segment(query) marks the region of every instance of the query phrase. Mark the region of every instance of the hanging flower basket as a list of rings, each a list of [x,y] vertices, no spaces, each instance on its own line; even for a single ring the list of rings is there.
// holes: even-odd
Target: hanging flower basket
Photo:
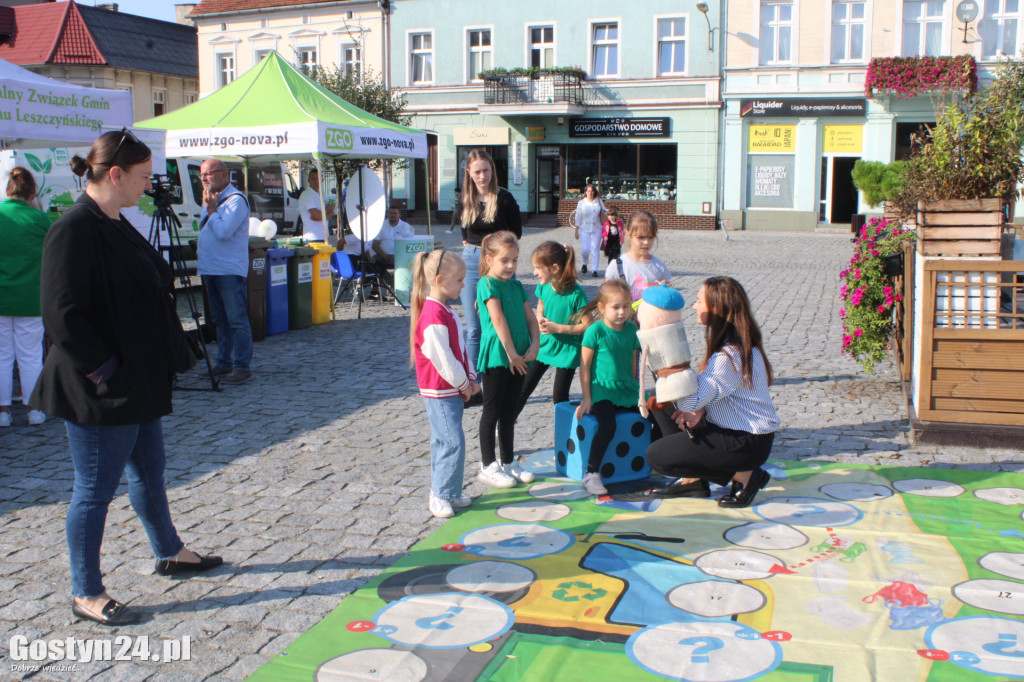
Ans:
[[[865,80],[866,97],[875,98],[881,95],[895,95],[901,99],[929,92],[961,92],[965,95],[973,93],[977,85],[977,66],[974,58],[968,55],[934,57],[902,57],[874,58],[870,61]]]

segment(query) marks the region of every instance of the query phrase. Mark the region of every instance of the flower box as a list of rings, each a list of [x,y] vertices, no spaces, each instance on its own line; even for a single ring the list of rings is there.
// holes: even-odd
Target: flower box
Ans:
[[[900,57],[874,58],[870,61],[865,80],[866,97],[874,98],[880,95],[895,95],[899,98],[909,98],[928,92],[950,92],[961,91],[965,94],[973,93],[977,85],[977,66],[974,58],[967,54],[953,57]]]

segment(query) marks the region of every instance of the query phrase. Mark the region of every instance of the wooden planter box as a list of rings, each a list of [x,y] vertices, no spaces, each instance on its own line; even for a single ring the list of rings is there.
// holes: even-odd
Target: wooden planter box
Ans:
[[[968,257],[987,257],[999,259],[1001,251],[1001,236],[1004,220],[1004,200],[995,198],[975,200],[949,200],[926,202],[919,202],[917,215],[919,252],[922,256],[955,258]]]

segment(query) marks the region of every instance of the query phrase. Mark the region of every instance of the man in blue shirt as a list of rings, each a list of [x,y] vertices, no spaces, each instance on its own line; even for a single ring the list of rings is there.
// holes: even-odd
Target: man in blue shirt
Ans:
[[[200,178],[204,188],[200,223],[201,227],[197,248],[199,273],[207,290],[210,306],[210,317],[217,330],[217,357],[213,370],[214,375],[221,377],[221,383],[237,384],[251,379],[252,335],[247,313],[247,277],[249,266],[248,235],[249,207],[245,195],[229,183],[228,171],[224,163],[217,159],[209,159],[200,166]]]

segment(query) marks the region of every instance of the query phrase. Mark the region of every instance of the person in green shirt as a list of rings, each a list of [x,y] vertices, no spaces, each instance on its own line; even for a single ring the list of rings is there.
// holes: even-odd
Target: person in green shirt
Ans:
[[[44,333],[40,303],[40,278],[43,244],[51,223],[46,214],[29,203],[35,198],[37,189],[35,179],[27,168],[16,166],[11,170],[6,192],[8,198],[0,204],[0,427],[11,426],[14,362],[18,363],[23,403],[27,404],[41,370],[43,357],[42,343]],[[47,416],[40,410],[30,409],[28,419],[30,425],[42,424]]]
[[[640,346],[637,336],[638,327],[632,322],[631,290],[622,279],[609,279],[602,284],[594,300],[583,309],[579,319],[591,320],[583,335],[580,366],[580,379],[583,397],[575,412],[577,420],[589,412],[597,418],[598,427],[592,442],[583,484],[589,493],[595,495],[607,494],[599,473],[600,464],[615,432],[616,410],[637,410],[636,398],[639,388],[636,372],[637,356]],[[592,316],[596,309],[597,317]]]
[[[572,319],[587,303],[586,293],[576,280],[574,251],[572,247],[552,241],[545,241],[535,249],[531,255],[535,275],[539,281],[535,293],[539,300],[536,314],[541,334],[538,356],[528,369],[516,413],[517,418],[548,368],[555,367],[553,403],[569,401],[570,387],[580,361],[580,339],[587,325]]]

